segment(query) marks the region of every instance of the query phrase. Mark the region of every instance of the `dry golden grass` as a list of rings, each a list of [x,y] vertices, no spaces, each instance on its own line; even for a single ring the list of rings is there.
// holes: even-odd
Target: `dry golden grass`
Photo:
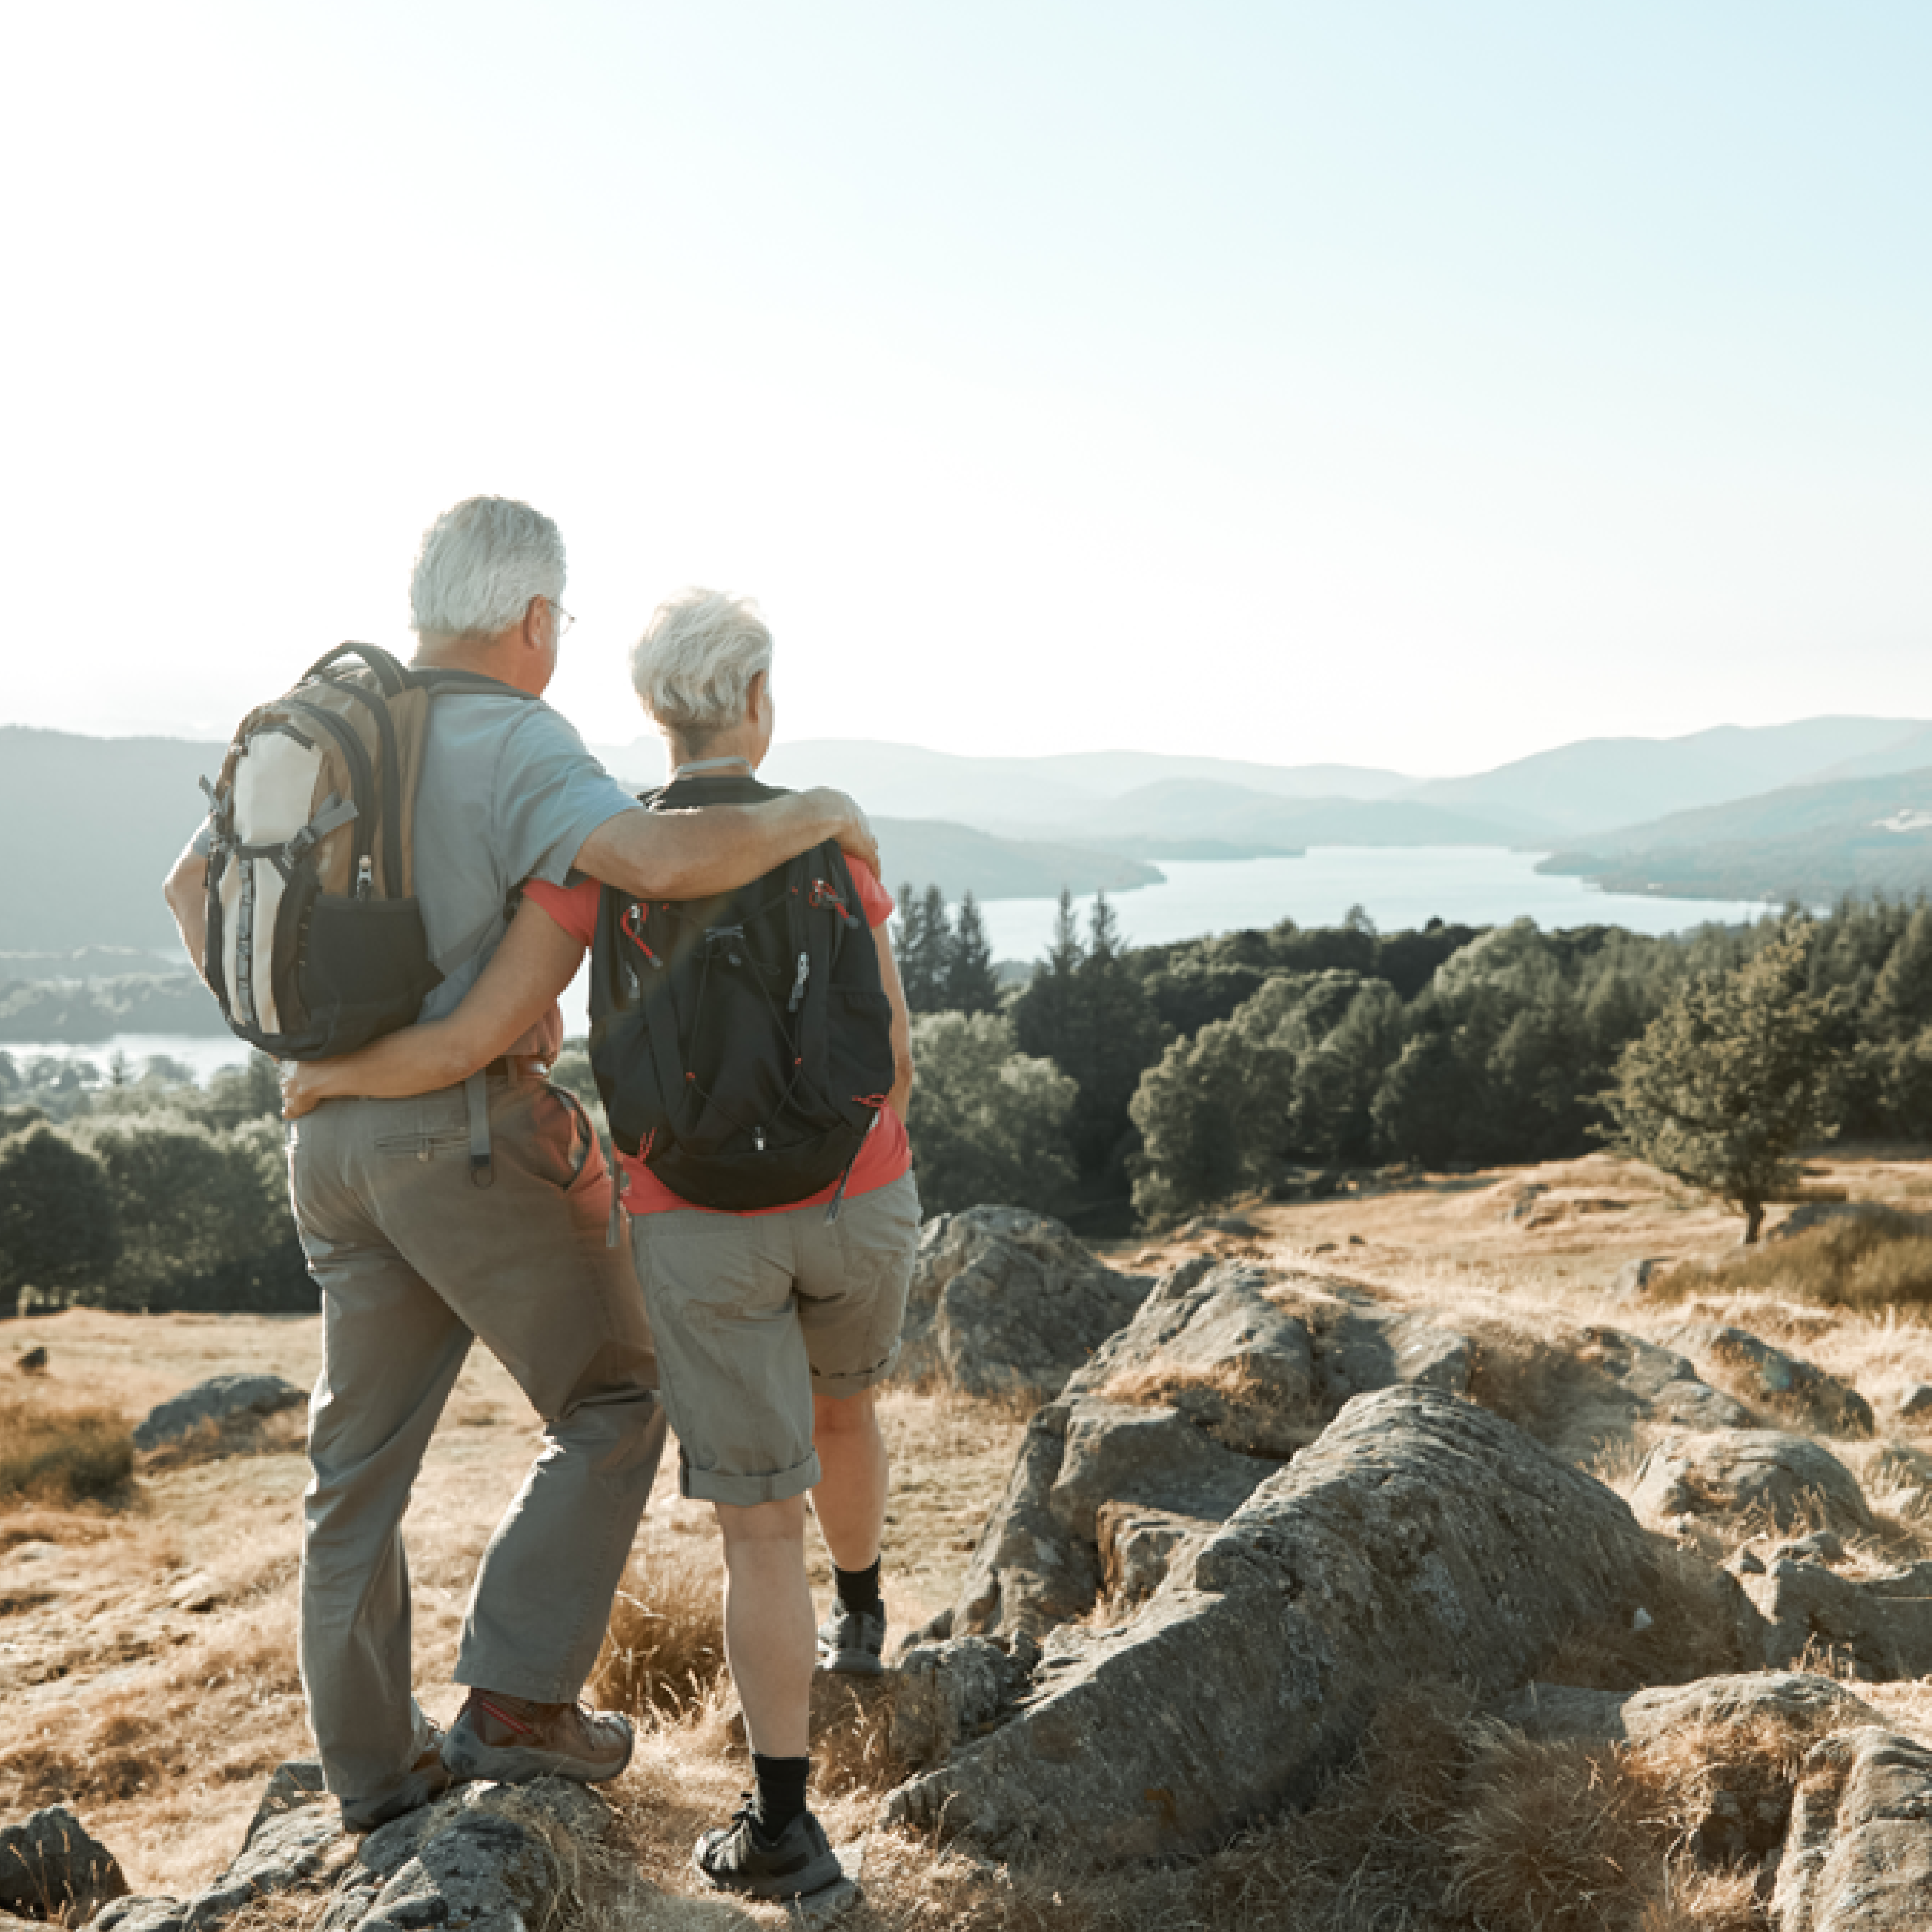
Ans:
[[[647,1720],[679,1717],[702,1705],[713,1692],[726,1669],[721,1597],[722,1570],[714,1548],[647,1533],[644,1551],[632,1558],[620,1586],[604,1648],[592,1676],[589,1694],[599,1704]]]
[[[1694,1293],[1763,1292],[1830,1306],[1859,1310],[1923,1308],[1932,1305],[1932,1226],[1923,1215],[1870,1207],[1864,1212],[1713,1262],[1688,1262],[1666,1274],[1656,1285],[1660,1294],[1678,1298]]]
[[[876,1828],[878,1791],[893,1781],[888,1689],[832,1684],[817,1698],[814,1802],[837,1844],[863,1846],[864,1928],[1073,1932],[1542,1932],[1598,1923],[1644,1932],[1757,1932],[1765,1922],[1745,1874],[1699,1866],[1683,1835],[1714,1790],[1752,1790],[1791,1741],[1674,1739],[1669,1754],[1536,1745],[1481,1724],[1454,1690],[1403,1691],[1384,1703],[1362,1751],[1302,1814],[1264,1819],[1199,1862],[1072,1880],[1048,1868],[1006,1870]],[[139,1462],[127,1504],[23,1503],[0,1516],[0,1601],[19,1600],[0,1633],[0,1818],[68,1796],[121,1856],[136,1890],[183,1892],[206,1881],[232,1853],[269,1768],[309,1748],[293,1666],[296,1565],[304,1465],[288,1424],[254,1442],[214,1441]],[[1736,1220],[1628,1163],[1594,1160],[1512,1175],[1457,1178],[1306,1206],[1250,1205],[1265,1252],[1472,1335],[1477,1396],[1625,1488],[1649,1438],[1615,1420],[1598,1370],[1574,1362],[1576,1329],[1604,1322],[1655,1338],[1688,1316],[1735,1322],[1856,1382],[1874,1402],[1932,1372],[1932,1340],[1919,1312],[1824,1305],[1748,1281],[1700,1288],[1667,1304],[1604,1298],[1618,1266],[1637,1254],[1714,1264],[1735,1246]],[[728,1816],[749,1776],[718,1657],[716,1542],[710,1508],[677,1496],[668,1456],[598,1691],[650,1713],[633,1769],[611,1792],[621,1827],[610,1852],[588,1858],[566,1922],[598,1932],[646,1924],[704,1932],[784,1923],[782,1912],[701,1897],[687,1862],[698,1833]],[[536,1447],[532,1420],[506,1376],[479,1353],[464,1372],[423,1473],[408,1526],[417,1610],[417,1681],[431,1714],[447,1719],[461,1694],[448,1680],[474,1564]],[[896,1468],[886,1581],[894,1632],[904,1633],[949,1604],[1024,1427],[1024,1406],[895,1388],[880,1406]],[[304,1382],[316,1370],[316,1324],[209,1317],[128,1318],[76,1312],[19,1325],[54,1355],[46,1400],[102,1405],[130,1415],[209,1373],[262,1367]],[[1649,1630],[1581,1632],[1540,1674],[1606,1688],[1682,1679],[1729,1667],[1707,1599],[1722,1587],[1707,1562],[1660,1540]],[[1925,1549],[1926,1486],[1874,1445],[1832,1444],[1866,1479],[1882,1532],[1853,1568]],[[1859,1684],[1894,1724],[1932,1738],[1932,1690]],[[1846,1164],[1848,1192],[1903,1198],[1923,1172],[1898,1162]],[[322,1906],[296,1899],[259,1911],[239,1932],[308,1930]],[[1544,1187],[1541,1218],[1508,1217],[1524,1182]],[[1190,1250],[1169,1241],[1137,1264],[1155,1268]],[[830,1577],[814,1537],[813,1575],[822,1592]]]
[[[111,1497],[124,1490],[133,1472],[134,1452],[130,1424],[125,1415],[107,1407],[71,1404],[38,1382],[16,1390],[0,1391],[0,1510],[29,1502],[60,1505],[94,1498]]]

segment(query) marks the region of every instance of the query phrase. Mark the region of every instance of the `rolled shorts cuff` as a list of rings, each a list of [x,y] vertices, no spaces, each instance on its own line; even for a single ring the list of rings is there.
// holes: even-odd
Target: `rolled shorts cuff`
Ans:
[[[812,1373],[811,1388],[813,1396],[834,1400],[848,1399],[884,1382],[891,1376],[899,1359],[900,1345],[896,1342],[891,1352],[881,1362],[868,1369],[838,1374],[822,1374],[814,1368]]]
[[[782,1472],[748,1475],[694,1467],[680,1447],[680,1491],[683,1497],[744,1508],[790,1499],[817,1486],[823,1475],[815,1449],[801,1462]]]

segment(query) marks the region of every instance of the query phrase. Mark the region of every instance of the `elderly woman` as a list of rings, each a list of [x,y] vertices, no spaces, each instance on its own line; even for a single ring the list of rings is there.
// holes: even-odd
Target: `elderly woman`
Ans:
[[[842,1181],[788,1206],[734,1214],[710,1211],[677,1198],[640,1159],[622,1156],[634,1253],[658,1348],[664,1403],[680,1444],[682,1493],[712,1502],[724,1542],[726,1648],[753,1750],[756,1790],[730,1825],[704,1834],[693,1862],[714,1886],[764,1898],[805,1897],[841,1882],[840,1868],[807,1803],[809,1693],[815,1636],[803,1541],[808,1492],[834,1566],[837,1602],[815,1636],[816,1660],[833,1671],[878,1673],[886,1629],[879,1570],[889,1468],[871,1391],[893,1366],[920,1218],[903,1117],[912,1082],[909,1020],[885,925],[893,906],[871,869],[850,862],[890,1007],[894,1082]],[[451,1084],[505,1052],[572,980],[596,932],[600,888],[589,880],[574,889],[532,882],[502,947],[462,1006],[450,1018],[398,1033],[351,1057],[289,1068],[284,1084],[291,1117],[334,1096],[394,1096]],[[752,605],[716,592],[692,590],[662,605],[632,654],[633,680],[645,710],[664,736],[674,775],[664,802],[702,808],[707,794],[757,771],[772,740],[772,637]]]

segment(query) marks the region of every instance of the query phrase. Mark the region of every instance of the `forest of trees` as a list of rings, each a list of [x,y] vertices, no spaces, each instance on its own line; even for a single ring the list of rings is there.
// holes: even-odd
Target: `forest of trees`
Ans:
[[[1607,1143],[1622,1145],[1735,1204],[1754,1232],[1766,1202],[1793,1179],[1799,1150],[1824,1138],[1932,1140],[1932,908],[1876,900],[1661,939],[1602,926],[1545,933],[1527,920],[1485,929],[1443,925],[1383,934],[1359,911],[1335,928],[1273,927],[1166,945],[1128,947],[1104,898],[1083,922],[1064,899],[1052,941],[1028,975],[1002,985],[977,907],[906,890],[897,937],[917,1064],[909,1123],[922,1199],[929,1214],[994,1201],[1051,1210],[1091,1234],[1166,1225],[1245,1192],[1323,1191],[1348,1169],[1471,1167],[1571,1157]],[[0,1050],[0,1310],[75,1297],[128,1310],[313,1307],[285,1201],[284,1156],[273,1066],[260,1058],[200,1085],[164,1061],[141,1072],[48,1058],[21,1065]],[[586,1057],[575,1042],[554,1075],[595,1102]]]
[[[1782,946],[1776,984],[1755,994],[1766,1047],[1803,1036],[1809,1077],[1796,1088],[1774,1067],[1754,1090],[1739,1078],[1720,1097],[1732,1111],[1768,1120],[1766,1172],[1786,1172],[1792,1145],[1833,1133],[1860,1139],[1932,1138],[1932,909],[1882,900],[1847,902],[1817,920],[1789,914],[1757,925],[1652,939],[1610,926],[1544,932],[1526,920],[1483,930],[1442,924],[1384,935],[1359,912],[1336,928],[1274,927],[1154,947],[1123,948],[1112,910],[1100,899],[1083,932],[1064,902],[1058,935],[1028,984],[1004,997],[1012,1054],[979,1078],[1027,1083],[1054,1112],[1064,1164],[1033,1161],[1030,1192],[1006,1197],[1061,1212],[1092,1232],[1169,1222],[1241,1192],[1303,1185],[1324,1172],[1396,1164],[1438,1169],[1573,1157],[1616,1137],[1633,1145],[1662,1099],[1657,1066],[1647,1076],[1648,1100],[1618,1113],[1609,1104],[1630,1050],[1697,988],[1706,1006],[1728,998],[1760,952]],[[922,1196],[932,1210],[968,1204],[917,1094],[912,1124]],[[1708,1019],[1661,1040],[1652,1057],[1684,1093],[1681,1119],[1699,1103],[1681,1084],[1688,1067],[1718,1079]],[[915,1055],[923,1087],[932,1053],[956,1088],[955,1049],[931,1002],[915,1024]],[[929,893],[920,902],[925,932],[945,929],[944,910]],[[1072,1096],[1043,1082],[1036,1064],[1065,1076]],[[1652,1136],[1646,1150],[1667,1165],[1671,1142]]]

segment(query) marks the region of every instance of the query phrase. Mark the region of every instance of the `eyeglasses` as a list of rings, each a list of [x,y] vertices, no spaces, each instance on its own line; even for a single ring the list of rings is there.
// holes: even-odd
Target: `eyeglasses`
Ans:
[[[574,618],[554,598],[548,598],[557,620],[557,635],[560,641],[574,622]]]

